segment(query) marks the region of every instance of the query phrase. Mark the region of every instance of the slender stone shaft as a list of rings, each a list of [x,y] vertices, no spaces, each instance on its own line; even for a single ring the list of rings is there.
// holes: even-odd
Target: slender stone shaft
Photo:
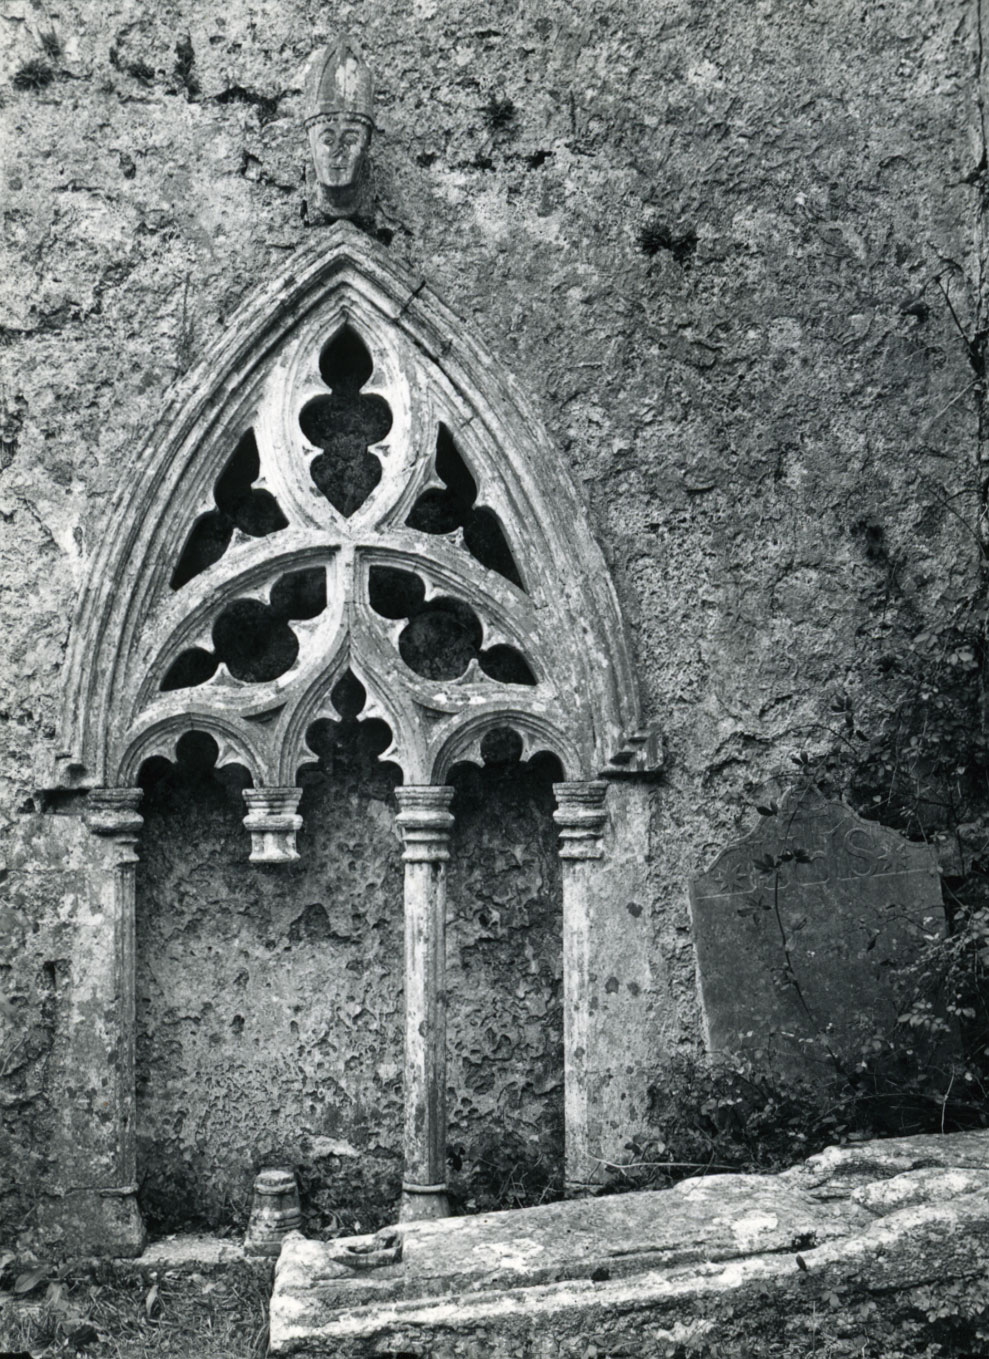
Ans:
[[[591,1155],[592,1079],[593,1034],[590,1004],[592,952],[591,935],[595,889],[603,853],[603,835],[607,817],[605,802],[608,786],[603,780],[554,784],[557,808],[553,818],[560,829],[560,857],[562,862],[563,918],[565,1124],[565,1180],[568,1191],[576,1194],[602,1178],[600,1165]]]
[[[97,788],[88,794],[85,822],[93,837],[89,854],[91,895],[79,909],[72,968],[71,1013],[67,1022],[69,1038],[68,1080],[76,1094],[67,1104],[64,1134],[68,1142],[59,1158],[68,1183],[62,1209],[64,1240],[70,1249],[130,1255],[139,1253],[146,1237],[137,1206],[134,1060],[135,1050],[135,885],[136,845],[143,822],[138,810],[143,791],[139,788]]]
[[[412,785],[396,789],[400,810],[396,819],[404,841],[405,889],[405,1114],[403,1191],[399,1216],[403,1220],[449,1216],[446,1180],[446,1019],[445,958],[445,879],[453,817],[449,811],[454,789],[446,786]]]

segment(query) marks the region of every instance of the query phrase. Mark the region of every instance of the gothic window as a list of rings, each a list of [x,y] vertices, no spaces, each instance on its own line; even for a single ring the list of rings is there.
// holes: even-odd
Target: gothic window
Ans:
[[[522,394],[509,376],[444,305],[355,227],[341,221],[244,305],[153,423],[156,432],[122,480],[72,628],[59,751],[48,787],[90,791],[86,824],[95,833],[94,886],[101,903],[89,946],[118,1038],[108,1194],[132,1248],[142,1235],[134,1201],[134,868],[141,784],[166,786],[169,765],[201,770],[246,801],[254,862],[279,863],[295,859],[301,791],[332,778],[341,732],[388,768],[405,847],[407,952],[405,1093],[406,1129],[423,1129],[406,1138],[403,1202],[441,1194],[445,1160],[443,876],[458,766],[492,764],[552,771],[560,800],[556,817],[575,901],[563,916],[576,930],[586,909],[583,863],[600,857],[605,816],[600,776],[649,768],[653,753],[640,724],[636,691],[615,594],[573,483]],[[568,1113],[568,1175],[586,1183],[588,1056],[577,1021],[565,1068],[578,1095]],[[574,1005],[590,997],[583,947],[573,940],[563,951]],[[82,1025],[84,1051],[101,1045]]]
[[[332,697],[345,677],[366,695],[356,720],[386,724],[390,738],[380,756],[399,765],[406,783],[441,783],[455,761],[482,761],[482,745],[491,732],[514,731],[526,759],[543,749],[557,756],[569,778],[595,777],[613,758],[628,759],[627,736],[637,725],[635,694],[613,591],[570,481],[514,384],[418,281],[404,279],[378,247],[347,224],[338,224],[326,246],[243,310],[233,335],[209,354],[162,425],[166,432],[121,500],[116,531],[103,547],[74,637],[66,715],[68,780],[131,784],[145,759],[174,756],[176,743],[189,729],[209,733],[220,761],[246,766],[255,788],[290,788],[311,754],[305,735],[316,723],[339,718]]]

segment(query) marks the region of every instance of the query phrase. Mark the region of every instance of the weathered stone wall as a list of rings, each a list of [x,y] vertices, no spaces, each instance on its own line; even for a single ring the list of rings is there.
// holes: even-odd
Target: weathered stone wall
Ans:
[[[451,846],[447,941],[449,1144],[454,1156],[452,1184],[462,1197],[480,1207],[536,1200],[548,1184],[558,1192],[562,1187],[563,1141],[562,922],[560,872],[552,814],[551,773],[536,761],[523,765],[465,766],[454,773],[456,826]]]
[[[318,740],[322,760],[303,773],[305,826],[297,865],[261,867],[248,863],[240,785],[232,771],[216,771],[192,748],[178,766],[150,771],[137,899],[137,1098],[139,1199],[151,1230],[246,1223],[253,1177],[264,1164],[283,1163],[299,1168],[310,1228],[382,1225],[393,1212],[401,1177],[403,1008],[401,848],[394,828],[396,768],[378,763],[373,736],[351,722],[340,739]],[[559,886],[546,780],[514,766],[509,772],[465,770],[459,780],[449,943],[451,1133],[461,1194],[503,1198],[513,1187],[534,1197],[546,1175],[562,1166],[562,1042]]]
[[[336,20],[349,24],[379,74],[376,235],[459,313],[520,378],[572,469],[618,586],[649,714],[665,728],[669,773],[651,795],[649,922],[670,999],[663,1027],[671,1045],[698,1038],[685,882],[744,821],[746,803],[781,786],[793,750],[827,751],[836,742],[834,704],[865,726],[882,706],[896,658],[919,631],[952,620],[981,585],[973,527],[979,513],[980,209],[986,158],[978,110],[978,7],[965,0],[702,3],[535,3],[513,13],[492,0],[313,6],[299,0],[35,5],[17,0],[1,16],[5,221],[9,242],[3,277],[0,599],[4,628],[0,715],[5,725],[0,814],[14,844],[37,802],[38,771],[60,747],[56,708],[68,627],[113,491],[128,474],[173,381],[222,329],[233,306],[320,228],[307,219],[299,92],[303,61]],[[73,959],[50,895],[17,891],[3,905],[3,1160],[12,1170],[5,1214],[13,1229],[30,1223],[32,1149],[58,1096],[53,1045]],[[261,922],[277,896],[260,873],[244,886],[229,880],[251,950],[263,949]],[[150,828],[146,852],[168,882],[189,876],[178,846]],[[277,906],[282,936],[326,893],[323,884]],[[193,918],[176,893],[174,920],[151,925],[162,948]],[[291,995],[280,977],[277,1004],[286,1019]],[[212,974],[200,955],[202,995],[204,1005]],[[218,910],[208,924],[222,934],[230,916]],[[235,1041],[224,1014],[222,1052]]]
[[[335,1208],[357,1208],[396,1189],[401,1122],[402,974],[401,864],[391,805],[395,774],[355,742],[308,782],[302,858],[293,866],[252,866],[239,787],[226,788],[212,770],[169,773],[146,794],[147,820],[137,894],[138,1023],[137,1074],[139,1156],[142,1203],[151,1224],[170,1227],[201,1217],[209,1224],[245,1220],[256,1170],[272,1162],[305,1167],[311,1207],[324,1216]]]

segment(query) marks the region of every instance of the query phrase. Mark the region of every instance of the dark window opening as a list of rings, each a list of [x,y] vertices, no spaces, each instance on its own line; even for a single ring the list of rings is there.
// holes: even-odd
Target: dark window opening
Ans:
[[[358,720],[366,702],[366,689],[348,668],[331,690],[330,700],[340,719],[320,718],[309,727],[306,733],[306,743],[317,758],[317,762],[304,764],[298,772],[299,787],[306,788],[332,778],[341,759],[349,760],[353,749],[360,747],[365,761],[372,763],[393,743],[392,730],[384,720],[374,718]],[[391,787],[402,779],[397,767],[386,762],[374,776],[378,779],[385,778]]]
[[[237,599],[219,614],[212,628],[213,653],[201,648],[192,648],[180,654],[168,669],[161,685],[162,692],[190,687],[207,682],[222,661],[233,678],[250,683],[268,682],[287,672],[297,660],[299,649],[298,638],[288,624],[289,619],[308,619],[318,616],[326,607],[326,571],[320,567],[289,573],[281,577],[272,588],[269,605],[254,599]]]
[[[382,440],[392,427],[392,416],[387,402],[378,395],[360,396],[360,390],[372,374],[373,365],[369,351],[352,329],[344,327],[323,350],[320,357],[320,373],[331,390],[330,395],[316,397],[307,403],[300,415],[300,426],[305,437],[322,451],[311,463],[311,476],[320,493],[345,517],[349,517],[363,505],[380,481],[382,472],[380,461],[368,447]]]
[[[243,816],[243,790],[253,785],[252,777],[244,766],[236,762],[217,767],[219,748],[214,738],[206,732],[192,730],[183,734],[176,743],[174,762],[163,756],[152,756],[143,762],[139,771],[137,783],[145,792],[144,806],[167,807],[182,807],[190,785],[210,785],[225,802],[240,808]]]
[[[476,482],[459,452],[448,428],[440,423],[437,440],[435,463],[436,473],[445,484],[445,489],[431,488],[418,498],[406,521],[409,527],[433,534],[448,534],[462,527],[465,547],[482,565],[500,574],[520,589],[524,587],[501,524],[493,511],[485,507],[475,507],[478,490]]]
[[[502,683],[533,685],[538,682],[529,664],[517,649],[503,643],[482,650],[483,628],[476,612],[464,601],[442,596],[425,603],[425,586],[417,574],[396,568],[374,566],[369,573],[369,598],[372,608],[383,617],[394,620],[404,618],[410,620],[397,639],[402,660],[415,672],[431,680],[453,680],[464,674],[475,657],[483,672],[490,678]]]
[[[267,491],[252,487],[260,474],[260,459],[253,430],[248,430],[242,437],[235,451],[214,486],[214,499],[218,508],[201,516],[193,526],[171,578],[171,589],[177,590],[221,558],[227,550],[235,527],[252,537],[261,537],[287,527],[288,522],[273,496]]]

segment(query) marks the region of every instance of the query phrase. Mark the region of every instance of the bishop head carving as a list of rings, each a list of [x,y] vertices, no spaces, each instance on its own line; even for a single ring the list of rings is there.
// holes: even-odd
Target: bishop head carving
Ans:
[[[374,84],[370,70],[353,42],[344,35],[313,56],[306,84],[305,99],[305,119],[313,165],[327,211],[339,217],[352,216],[357,210],[367,169],[367,159],[374,128],[373,112]]]

